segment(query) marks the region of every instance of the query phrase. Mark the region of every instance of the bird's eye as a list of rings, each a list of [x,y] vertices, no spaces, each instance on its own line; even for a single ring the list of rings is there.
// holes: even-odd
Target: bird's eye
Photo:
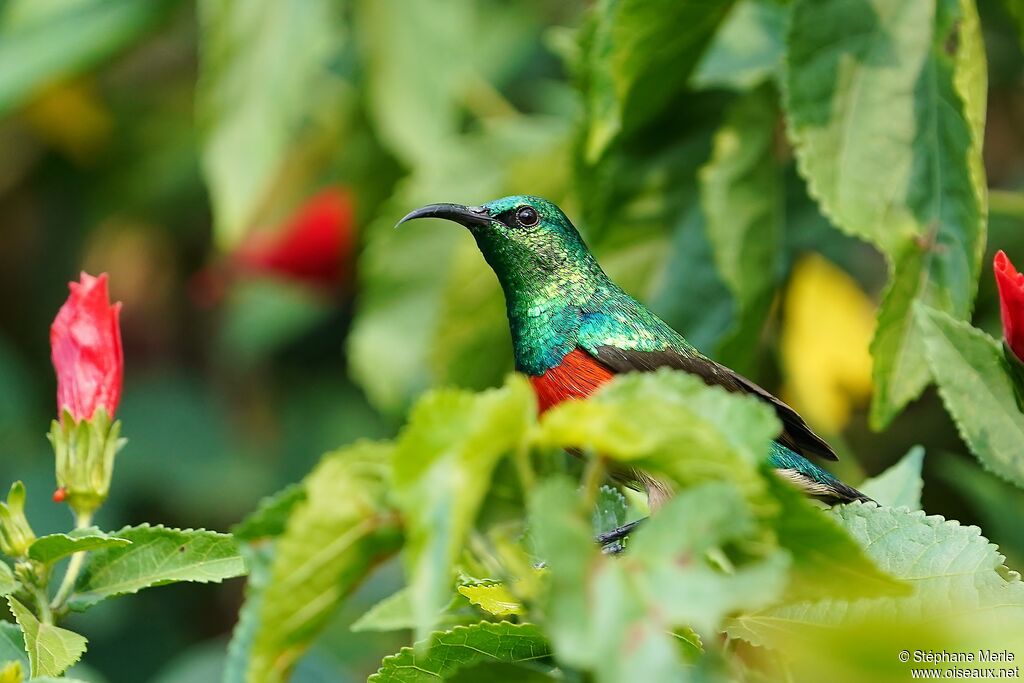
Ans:
[[[525,227],[531,227],[536,225],[539,221],[539,215],[536,210],[529,206],[525,206],[518,209],[516,213],[516,219],[519,224]]]

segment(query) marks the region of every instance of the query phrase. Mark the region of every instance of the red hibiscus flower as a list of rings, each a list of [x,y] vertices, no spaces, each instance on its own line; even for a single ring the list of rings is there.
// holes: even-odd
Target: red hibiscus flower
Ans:
[[[66,409],[76,421],[91,420],[97,408],[104,408],[109,418],[113,419],[121,397],[123,378],[123,357],[119,321],[120,303],[110,305],[106,274],[95,277],[83,272],[79,282],[69,282],[70,295],[57,314],[50,331],[52,360],[57,376],[57,396],[58,418]]]

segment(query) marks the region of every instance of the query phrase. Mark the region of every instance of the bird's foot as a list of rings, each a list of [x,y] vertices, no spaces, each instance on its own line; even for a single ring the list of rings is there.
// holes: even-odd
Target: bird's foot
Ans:
[[[602,546],[602,551],[607,554],[618,554],[625,548],[621,541],[647,518],[643,518],[626,524],[607,532],[598,535],[596,539],[598,543]]]

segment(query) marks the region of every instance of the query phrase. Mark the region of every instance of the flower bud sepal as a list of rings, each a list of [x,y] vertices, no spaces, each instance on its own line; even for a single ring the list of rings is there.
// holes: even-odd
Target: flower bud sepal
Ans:
[[[63,410],[60,421],[53,419],[48,437],[56,454],[56,477],[58,489],[65,492],[65,500],[78,518],[90,518],[107,498],[116,454],[125,445],[126,439],[120,437],[121,424],[119,420],[112,423],[105,409],[101,407],[96,409],[91,419],[76,420],[67,409]]]
[[[0,551],[12,558],[23,558],[27,556],[29,548],[36,539],[35,535],[24,513],[26,492],[22,481],[17,481],[12,484],[6,502],[0,502]]]

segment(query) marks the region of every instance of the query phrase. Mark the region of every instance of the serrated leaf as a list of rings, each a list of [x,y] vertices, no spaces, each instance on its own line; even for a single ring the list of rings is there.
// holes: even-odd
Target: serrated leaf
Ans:
[[[551,656],[550,648],[541,630],[532,624],[521,624],[481,622],[470,626],[460,626],[446,632],[435,632],[412,648],[403,648],[401,652],[384,659],[379,670],[368,678],[368,683],[416,683],[446,680],[457,672],[484,664],[495,663],[538,665]]]
[[[388,631],[404,629],[412,629],[415,625],[412,613],[411,596],[408,588],[403,588],[375,604],[351,625],[351,630],[356,632],[365,631]]]
[[[775,157],[775,134],[778,118],[774,90],[764,87],[743,96],[728,109],[723,123],[714,136],[711,160],[698,173],[708,239],[717,269],[737,305],[732,328],[720,345],[719,361],[742,370],[755,347],[749,339],[757,338],[768,313],[780,269],[779,261],[784,199],[781,172]]]
[[[258,611],[246,679],[248,683],[282,682],[343,600],[376,564],[397,550],[401,541],[398,516],[386,503],[392,445],[384,443],[361,442],[347,448],[327,454],[304,481],[307,497],[293,508],[284,533],[276,541],[269,582],[260,593],[262,606]]]
[[[617,489],[608,485],[602,485],[599,490],[593,516],[593,527],[595,536],[615,530],[625,524],[628,506],[625,496]]]
[[[0,559],[0,598],[12,593],[18,589],[19,585],[10,566]]]
[[[306,499],[305,487],[300,483],[294,483],[287,486],[275,493],[262,499],[256,509],[230,531],[238,541],[249,541],[261,538],[274,537],[281,535],[285,530],[289,516],[297,504]]]
[[[288,157],[301,144],[315,138],[332,136],[342,80],[331,68],[344,42],[342,18],[330,0],[302,0],[235,3],[222,0],[205,0],[199,4],[200,48],[200,73],[196,97],[203,149],[203,167],[210,189],[218,241],[223,245],[234,245],[254,219],[278,179]]]
[[[691,84],[698,88],[711,88],[722,87],[745,91],[758,85],[767,79],[776,78],[780,75],[784,53],[784,37],[786,18],[786,7],[773,0],[741,0],[734,5],[718,30],[695,70]]]
[[[686,87],[691,73],[712,36],[729,9],[731,2],[708,3],[689,0],[602,0],[593,7],[590,26],[583,33],[585,128],[583,139],[583,154],[588,163],[595,163],[618,136],[649,120]]]
[[[11,661],[17,661],[21,663],[24,671],[28,671],[30,666],[25,645],[25,641],[21,628],[16,624],[6,621],[0,621],[0,662]]]
[[[956,423],[961,436],[984,467],[1018,486],[1024,487],[1024,416],[1018,406],[1017,392],[999,344],[983,332],[934,309],[921,306],[914,312],[925,332],[926,358],[938,385],[944,404]]]
[[[984,182],[980,156],[979,89],[984,91],[984,68],[972,3],[948,3],[869,0],[816,2],[803,0],[793,5],[787,43],[785,103],[800,171],[826,214],[840,229],[873,243],[889,257],[893,278],[880,310],[873,344],[875,389],[871,418],[876,429],[886,425],[905,404],[921,393],[929,378],[920,335],[909,313],[912,302],[918,299],[961,318],[970,313],[985,240]]]
[[[520,601],[513,595],[509,591],[504,584],[498,583],[497,584],[465,585],[458,587],[458,592],[463,595],[473,604],[492,615],[502,617],[522,614],[524,610]]]
[[[22,629],[26,650],[28,654],[32,676],[60,676],[66,669],[79,660],[86,649],[87,641],[83,636],[73,632],[38,620],[29,609],[12,597],[8,596],[7,600],[11,610]]]
[[[788,603],[748,613],[733,620],[726,631],[731,635],[761,646],[781,647],[811,631],[875,620],[891,623],[914,623],[968,620],[977,615],[988,615],[998,608],[1001,623],[1014,623],[1024,617],[1024,588],[1019,575],[1006,569],[997,548],[981,535],[978,527],[964,527],[953,521],[902,508],[878,507],[872,504],[855,503],[833,508],[830,514],[847,530],[881,569],[911,585],[912,593],[906,596],[848,600],[837,599]]]
[[[525,445],[526,436],[535,419],[536,409],[532,390],[521,376],[511,376],[503,388],[474,394],[462,391],[440,390],[427,395],[414,408],[397,444],[394,457],[393,494],[406,523],[407,541],[403,555],[418,633],[424,637],[435,623],[439,611],[448,600],[453,567],[490,485],[492,471],[502,457]]]
[[[896,507],[905,506],[912,510],[921,510],[921,494],[923,489],[922,470],[924,451],[922,446],[915,446],[898,462],[880,474],[867,480],[860,485],[859,489],[882,505]]]
[[[0,116],[5,115],[53,83],[81,73],[114,55],[140,38],[166,16],[175,3],[165,0],[138,3],[131,0],[80,0],[63,3],[40,3],[33,0],[19,0],[5,3],[0,21],[0,61],[7,65],[0,77]]]
[[[46,564],[51,564],[73,553],[130,545],[130,540],[109,535],[95,527],[77,529],[66,534],[60,533],[40,537],[29,547],[29,557],[33,560]]]
[[[215,582],[245,574],[246,568],[235,541],[230,535],[204,530],[184,530],[156,526],[142,525],[134,527],[126,527],[114,533],[117,537],[130,541],[130,545],[104,548],[91,553],[87,556],[68,603],[72,610],[83,610],[109,597],[136,592],[145,588],[183,581],[206,583]]]

